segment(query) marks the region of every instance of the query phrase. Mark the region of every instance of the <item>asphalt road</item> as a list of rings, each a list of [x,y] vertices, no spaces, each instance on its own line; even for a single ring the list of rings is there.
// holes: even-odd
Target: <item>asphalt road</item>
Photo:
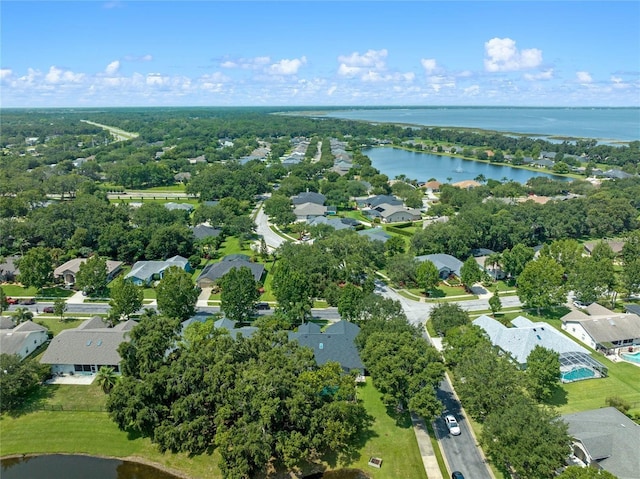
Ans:
[[[446,378],[440,384],[436,394],[443,404],[447,413],[452,413],[458,420],[462,432],[458,437],[450,435],[442,416],[433,422],[434,430],[451,471],[457,470],[463,473],[465,478],[478,479],[491,479],[492,477],[483,458],[479,448],[470,430],[470,426],[462,411],[462,406],[453,392],[453,387]],[[435,305],[411,300],[402,296],[379,281],[376,284],[376,292],[384,296],[400,302],[409,321],[415,325],[423,325]],[[459,303],[463,309],[472,310],[480,310],[487,309],[486,300],[473,300]],[[428,336],[425,328],[423,336],[434,346],[438,346],[434,340]]]
[[[451,471],[461,471],[465,478],[478,479],[492,479],[474,437],[471,432],[471,428],[463,412],[459,402],[453,392],[453,388],[446,377],[440,384],[437,394],[438,399],[443,403],[446,413],[454,415],[458,421],[461,431],[461,435],[455,436],[450,434],[442,416],[433,422],[434,430]]]

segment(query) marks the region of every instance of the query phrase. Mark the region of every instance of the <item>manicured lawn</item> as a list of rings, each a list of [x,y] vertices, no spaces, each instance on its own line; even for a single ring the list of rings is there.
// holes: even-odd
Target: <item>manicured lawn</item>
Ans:
[[[15,297],[27,296],[31,297],[35,297],[37,293],[36,287],[25,288],[22,286],[15,284],[2,284],[0,287],[4,290],[5,295]]]
[[[58,335],[62,331],[68,329],[74,328],[78,326],[84,321],[89,318],[81,318],[69,317],[64,319],[64,321],[60,321],[60,318],[55,316],[40,316],[35,319],[35,322],[44,326],[52,332],[54,336]]]
[[[248,241],[244,242],[244,246],[241,246],[238,238],[234,237],[227,237],[223,243],[219,250],[219,257],[221,258],[227,255],[234,254],[243,254],[247,255],[251,257],[254,253],[250,248],[251,242]]]
[[[340,467],[358,468],[364,471],[373,479],[391,479],[408,478],[415,479],[426,478],[426,475],[409,415],[405,414],[397,418],[389,416],[386,408],[380,398],[380,394],[371,383],[371,379],[367,377],[367,383],[358,387],[358,398],[362,400],[369,414],[375,418],[371,430],[371,434],[361,440],[360,456],[354,462]],[[381,469],[373,468],[367,464],[371,456],[382,458],[383,464]]]

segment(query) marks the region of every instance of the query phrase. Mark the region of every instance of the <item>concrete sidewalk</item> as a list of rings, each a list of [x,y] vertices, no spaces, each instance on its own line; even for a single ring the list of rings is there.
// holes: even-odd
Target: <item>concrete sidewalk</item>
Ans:
[[[428,432],[426,425],[423,419],[412,413],[411,415],[414,431],[422,459],[426,474],[429,479],[443,479],[443,478]]]
[[[78,291],[73,294],[73,295],[69,297],[66,301],[67,304],[80,304],[84,303],[85,296],[84,296],[82,291]]]

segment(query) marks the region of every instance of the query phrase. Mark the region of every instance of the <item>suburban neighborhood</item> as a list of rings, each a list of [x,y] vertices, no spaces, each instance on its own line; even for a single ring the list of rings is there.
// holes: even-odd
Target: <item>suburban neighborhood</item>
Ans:
[[[186,117],[179,127],[168,113],[141,114],[115,111],[93,115],[91,124],[52,116],[52,125],[29,129],[23,122],[37,120],[37,113],[17,112],[6,116],[2,135],[3,171],[0,211],[0,354],[2,361],[2,456],[58,452],[120,457],[82,435],[71,448],[59,451],[46,431],[38,444],[20,440],[30,428],[45,431],[59,409],[73,421],[98,420],[98,434],[113,434],[119,447],[179,477],[266,477],[277,470],[302,476],[353,468],[370,478],[571,478],[575,467],[597,469],[621,479],[637,479],[640,442],[640,189],[639,149],[578,142],[555,143],[504,136],[496,146],[480,133],[465,132],[442,140],[443,132],[261,113],[230,111],[195,122]],[[533,177],[525,184],[479,176],[459,182],[435,180],[426,169],[424,178],[389,177],[374,167],[365,152],[374,147],[437,155],[457,155],[470,160],[572,175],[558,178]],[[99,125],[126,126],[139,135],[114,136]],[[614,165],[637,171],[616,176]],[[511,423],[522,433],[513,438]]]

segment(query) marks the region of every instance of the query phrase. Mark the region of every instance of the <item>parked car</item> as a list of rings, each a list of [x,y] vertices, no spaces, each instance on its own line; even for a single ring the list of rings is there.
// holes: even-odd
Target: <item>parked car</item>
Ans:
[[[587,306],[586,304],[578,300],[574,300],[573,303],[573,305],[577,308],[586,308]]]
[[[265,302],[260,302],[256,304],[256,310],[269,310],[271,309],[269,304]]]
[[[54,308],[52,306],[48,306],[43,308],[43,313],[47,313],[51,314],[54,313]]]
[[[459,471],[453,471],[451,477],[453,479],[464,479],[464,478],[463,474]]]
[[[451,435],[460,435],[461,431],[458,423],[456,419],[453,415],[449,414],[445,416],[445,422],[449,431]]]
[[[24,298],[19,300],[18,304],[23,305],[31,305],[36,304],[36,300],[33,298]]]
[[[15,298],[10,297],[6,297],[6,300],[9,305],[13,304],[17,304],[18,302],[19,301]]]

